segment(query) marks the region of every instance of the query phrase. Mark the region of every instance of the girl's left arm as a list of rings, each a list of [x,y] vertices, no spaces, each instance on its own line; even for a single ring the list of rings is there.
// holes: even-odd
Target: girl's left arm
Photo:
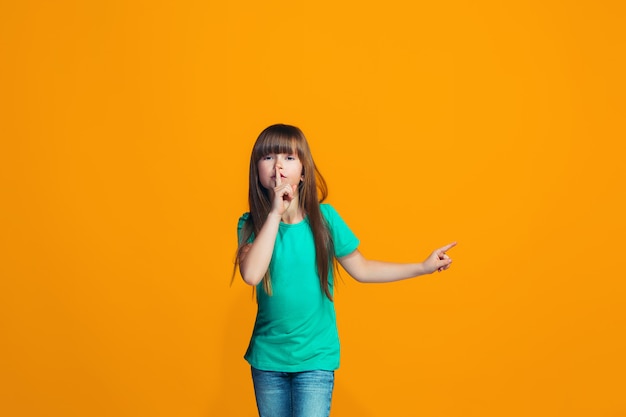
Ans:
[[[452,261],[452,259],[445,253],[456,245],[456,241],[433,251],[422,263],[398,263],[377,261],[368,259],[363,256],[358,249],[348,255],[338,259],[342,267],[355,279],[360,282],[367,283],[380,283],[397,281],[432,273],[436,271],[440,272],[449,268]]]

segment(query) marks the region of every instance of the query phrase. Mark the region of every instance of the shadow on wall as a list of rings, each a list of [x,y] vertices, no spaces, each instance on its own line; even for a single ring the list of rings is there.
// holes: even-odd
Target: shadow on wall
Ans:
[[[338,371],[336,376],[335,387],[333,394],[333,402],[330,415],[332,417],[351,417],[355,416],[364,417],[374,417],[374,415],[361,405],[349,389],[350,385],[350,381],[343,379],[340,371]]]
[[[219,385],[215,392],[211,393],[213,399],[208,416],[243,417],[253,417],[258,416],[255,403],[249,365],[243,358],[254,323],[256,308],[256,302],[252,297],[250,288],[235,281],[229,291],[229,297],[230,301],[220,337],[217,342],[222,344],[220,357],[216,358],[219,363],[217,370],[219,374]]]

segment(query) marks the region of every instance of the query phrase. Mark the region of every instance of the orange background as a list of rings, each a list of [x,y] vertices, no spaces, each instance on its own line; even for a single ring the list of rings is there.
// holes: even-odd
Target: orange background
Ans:
[[[254,416],[255,408],[249,372],[243,357],[256,312],[250,289],[239,280],[229,287],[236,241],[236,220],[246,209],[248,155],[254,140],[263,127],[280,121],[302,127],[331,190],[330,199],[362,241],[361,249],[369,258],[419,262],[437,246],[457,239],[453,268],[443,274],[387,285],[360,285],[344,274],[336,298],[343,352],[333,403],[333,416],[626,416],[624,221],[625,8],[622,1],[452,1],[438,2],[314,2],[4,1],[0,7],[1,184],[0,283],[0,414],[7,416]]]

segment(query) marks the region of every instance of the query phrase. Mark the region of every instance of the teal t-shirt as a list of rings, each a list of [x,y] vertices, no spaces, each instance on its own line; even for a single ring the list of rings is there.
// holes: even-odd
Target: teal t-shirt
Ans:
[[[280,223],[270,266],[273,293],[270,297],[264,290],[261,282],[256,288],[258,305],[257,316],[249,346],[244,357],[254,367],[261,370],[287,372],[299,372],[313,370],[336,370],[339,366],[340,349],[334,304],[322,291],[317,273],[314,242],[312,232],[307,218],[296,224]],[[359,246],[359,241],[332,206],[322,203],[321,211],[330,228],[335,248],[335,257],[342,257],[352,253]],[[238,230],[239,235],[248,216],[248,212],[239,219]],[[333,290],[332,275],[329,279],[331,294]]]

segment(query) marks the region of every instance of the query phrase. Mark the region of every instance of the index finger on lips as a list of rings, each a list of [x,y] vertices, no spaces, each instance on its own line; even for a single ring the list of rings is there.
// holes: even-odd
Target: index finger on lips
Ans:
[[[280,173],[279,168],[277,165],[275,168],[275,186],[277,187],[282,184],[282,181]]]

